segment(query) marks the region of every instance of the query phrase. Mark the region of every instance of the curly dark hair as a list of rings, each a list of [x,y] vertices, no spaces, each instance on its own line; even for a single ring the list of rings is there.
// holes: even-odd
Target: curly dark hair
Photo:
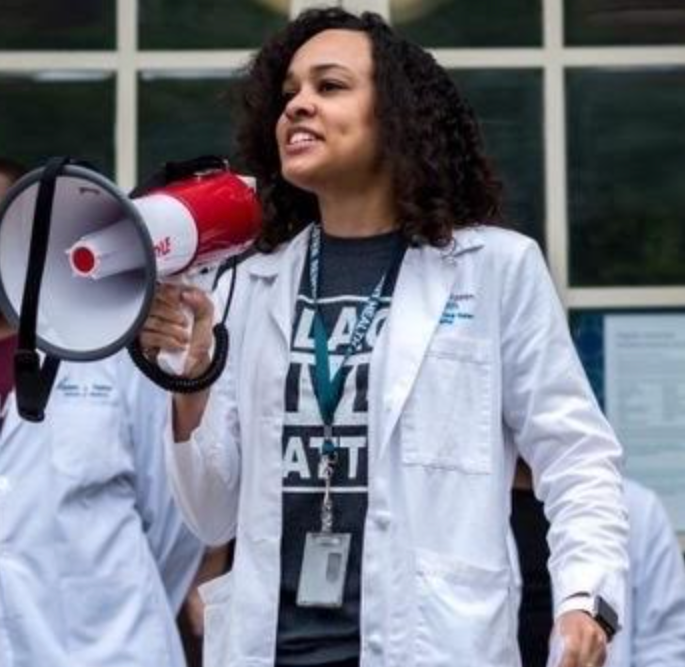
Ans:
[[[477,224],[494,224],[500,221],[500,185],[484,152],[478,124],[471,109],[448,74],[426,51],[396,34],[378,14],[367,12],[357,16],[338,8],[308,9],[262,47],[248,67],[243,98],[245,121],[238,135],[239,152],[244,165],[257,179],[264,212],[264,225],[256,246],[267,253],[291,238],[320,215],[316,196],[295,186],[283,179],[275,133],[276,123],[284,108],[282,85],[294,53],[313,36],[327,29],[344,29],[365,32],[372,43],[373,75],[376,93],[375,111],[379,121],[382,157],[390,162],[400,228],[409,243],[444,246],[450,243],[454,229]]]

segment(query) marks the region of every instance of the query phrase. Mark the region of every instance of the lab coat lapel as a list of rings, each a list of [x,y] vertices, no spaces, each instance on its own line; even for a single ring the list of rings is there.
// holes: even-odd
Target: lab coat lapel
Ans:
[[[250,266],[250,273],[252,277],[272,281],[272,286],[267,305],[267,314],[277,326],[285,341],[289,345],[292,332],[292,322],[294,310],[294,301],[298,292],[307,249],[307,243],[309,235],[309,227],[300,233],[291,242],[274,253],[259,255],[253,260]]]
[[[382,456],[410,393],[431,340],[438,325],[457,277],[457,267],[464,253],[481,247],[482,241],[476,230],[468,229],[457,233],[453,244],[442,250],[428,246],[408,249],[395,288],[391,310],[383,333],[384,339],[378,347],[372,363],[372,372],[380,378],[380,384],[374,384],[374,389],[370,394],[370,412],[369,427],[377,448],[373,458]]]

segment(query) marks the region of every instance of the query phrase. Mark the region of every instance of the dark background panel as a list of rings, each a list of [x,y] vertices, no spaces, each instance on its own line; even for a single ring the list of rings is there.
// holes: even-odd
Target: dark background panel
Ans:
[[[605,401],[604,352],[604,318],[607,312],[603,310],[573,309],[569,314],[569,323],[573,340],[589,381],[600,406],[604,409]]]
[[[391,10],[391,21],[400,32],[413,41],[429,47],[532,47],[542,45],[542,15],[541,0],[480,0],[476,2],[465,2],[461,0],[419,0],[412,2],[397,3],[396,9]]]
[[[141,49],[213,49],[252,48],[261,44],[267,36],[286,24],[288,17],[287,11],[276,11],[258,0],[233,0],[221,2],[216,0],[139,0],[139,43]]]
[[[567,112],[570,258],[571,285],[579,286],[677,285],[685,283],[685,189],[682,182],[685,169],[685,134],[682,130],[685,113],[685,68],[659,69],[572,69],[567,75]]]
[[[110,178],[114,175],[114,127],[115,123],[114,76],[107,74],[98,75],[61,72],[34,76],[20,75],[14,76],[0,75],[0,152],[31,167],[41,166],[52,155],[66,155],[88,161]]]
[[[234,135],[238,116],[238,81],[229,75],[203,78],[200,73],[197,78],[191,79],[172,76],[154,77],[143,75],[139,82],[138,173],[140,178],[144,178],[159,168],[164,162],[188,159],[202,155],[214,154],[223,155],[233,158],[235,151]]]
[[[575,46],[612,46],[685,44],[685,3],[681,0],[565,0],[564,8],[565,20],[566,43]]]
[[[514,228],[535,238],[541,246],[545,248],[544,227],[545,208],[544,185],[544,131],[542,89],[542,72],[538,70],[516,69],[495,70],[452,70],[451,75],[474,109],[480,123],[486,148],[504,185],[504,205],[507,222]]]
[[[1,0],[0,5],[0,50],[44,50],[85,49],[106,50],[116,48],[116,4],[114,0]]]

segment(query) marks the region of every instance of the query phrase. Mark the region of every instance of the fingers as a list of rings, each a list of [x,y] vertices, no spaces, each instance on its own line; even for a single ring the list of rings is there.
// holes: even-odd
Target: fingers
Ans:
[[[603,667],[607,657],[607,641],[606,634],[593,618],[585,612],[579,611],[573,611],[562,615],[559,621],[559,631],[564,640],[564,651],[559,667]]]
[[[149,315],[139,335],[139,343],[148,356],[153,356],[160,350],[175,352],[186,350],[190,347],[195,349],[198,357],[205,353],[211,348],[212,340],[213,306],[208,296],[199,290],[176,285],[160,284],[155,294]]]
[[[208,319],[211,321],[213,318],[213,305],[211,300],[203,291],[196,289],[185,289],[181,294],[181,300],[192,312],[196,321]]]
[[[585,648],[581,647],[567,646],[560,667],[603,667],[606,661],[607,655],[606,647],[602,648]]]

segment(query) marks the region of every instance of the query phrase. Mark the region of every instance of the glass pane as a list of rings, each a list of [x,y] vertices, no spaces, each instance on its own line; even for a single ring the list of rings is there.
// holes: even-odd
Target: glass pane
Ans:
[[[566,42],[571,45],[650,45],[681,44],[685,43],[685,4],[680,0],[565,0],[565,12]]]
[[[251,48],[260,45],[264,39],[286,23],[288,18],[289,2],[276,2],[272,0],[232,0],[224,2],[213,0],[140,0],[139,18],[140,30],[140,47],[144,49],[214,49]]]
[[[660,310],[652,309],[612,309],[608,310],[574,310],[570,315],[571,330],[580,356],[596,393],[625,450],[625,471],[628,477],[638,480],[658,493],[670,514],[676,528],[685,532],[685,397],[685,311],[681,309]]]
[[[139,161],[139,178],[145,178],[158,169],[164,162],[188,159],[204,155],[232,155],[234,151],[234,131],[239,111],[237,79],[232,79],[228,73],[217,76],[213,76],[200,72],[193,75],[186,73],[176,75],[169,73],[162,76],[144,73],[139,83],[139,127],[138,131]]]
[[[671,285],[685,283],[685,189],[682,182],[685,169],[685,134],[681,131],[685,114],[685,67],[663,70],[572,70],[567,77],[567,116],[568,120],[570,271],[571,284],[580,286],[645,285]]]
[[[463,70],[451,72],[453,77],[473,107],[480,122],[486,145],[486,151],[493,161],[498,174],[504,183],[505,215],[510,226],[534,237],[544,249],[544,185],[542,73],[536,70],[507,70]]]
[[[391,20],[401,33],[410,39],[427,47],[524,47],[538,46],[542,44],[541,14],[541,0],[481,0],[477,2],[464,2],[460,0],[399,0],[391,3]]]
[[[0,50],[39,50],[90,49],[105,50],[115,48],[116,40],[115,17],[116,3],[111,0],[59,0],[59,2],[48,2],[44,0],[1,0],[0,5]]]
[[[114,126],[115,122],[114,75],[107,73],[52,72],[32,75],[0,75],[0,146],[3,154],[33,167],[42,165],[50,156],[66,155],[85,160],[111,178],[114,172]]]

